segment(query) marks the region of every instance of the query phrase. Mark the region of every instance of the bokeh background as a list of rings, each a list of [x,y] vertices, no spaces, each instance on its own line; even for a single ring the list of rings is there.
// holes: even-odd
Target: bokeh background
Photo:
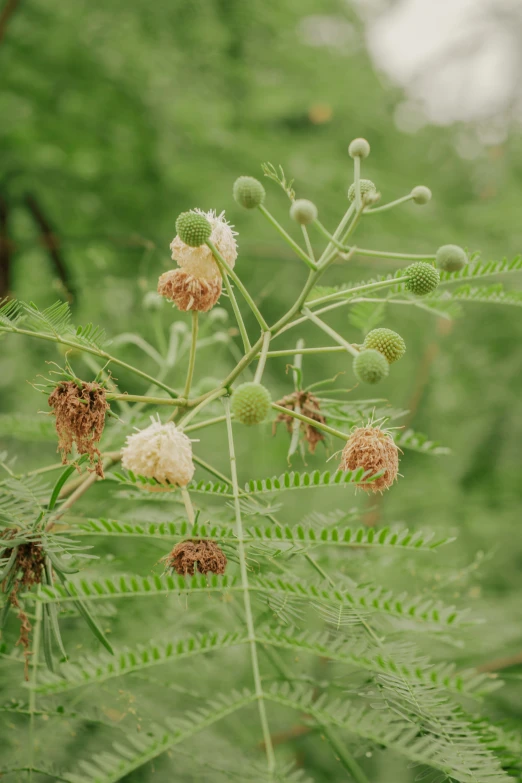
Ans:
[[[137,330],[153,343],[174,317],[188,326],[189,318],[165,306],[157,315],[143,305],[159,274],[171,267],[169,248],[178,212],[195,207],[223,210],[239,232],[239,272],[270,320],[280,314],[302,285],[305,269],[257,214],[242,212],[231,197],[232,183],[241,173],[261,177],[260,162],[281,163],[299,195],[317,202],[322,221],[332,229],[344,211],[352,173],[346,146],[353,137],[364,136],[373,148],[362,174],[374,180],[386,201],[407,193],[416,184],[429,185],[435,198],[424,208],[409,204],[366,222],[357,238],[362,246],[416,253],[451,242],[481,253],[483,259],[511,258],[521,251],[522,121],[521,63],[522,13],[517,0],[398,0],[203,0],[111,1],[6,0],[0,15],[0,278],[1,291],[46,307],[58,298],[70,298],[75,321],[101,323],[112,337]],[[486,621],[478,644],[450,650],[453,658],[475,666],[522,652],[522,544],[520,536],[521,351],[522,327],[519,308],[470,303],[453,323],[413,308],[389,309],[385,325],[402,332],[409,348],[406,357],[379,389],[395,408],[409,408],[408,424],[452,449],[449,456],[433,457],[407,453],[402,462],[403,481],[378,504],[356,499],[369,523],[403,522],[412,527],[442,530],[458,536],[439,573],[408,566],[399,574],[389,567],[388,582],[431,591],[444,587],[453,599],[477,607]],[[46,361],[61,361],[53,346],[13,338],[0,341],[0,413],[34,414],[47,404],[28,382],[47,371]],[[287,442],[282,432],[276,436],[276,465],[268,427],[253,445],[238,435],[242,477],[270,475],[285,470]],[[53,443],[12,437],[12,417],[0,418],[0,445],[28,469],[55,460]],[[237,341],[231,322],[215,323],[228,339],[198,360],[197,379],[222,376]],[[505,670],[510,684],[497,694],[492,709],[499,717],[522,721],[519,672],[516,664]],[[358,258],[350,267],[334,267],[331,283],[362,279],[397,268],[391,261]],[[304,362],[308,383],[346,370],[346,386],[353,382],[349,365],[337,355]],[[327,780],[342,779],[327,754],[296,738],[292,747]],[[270,362],[267,379],[275,397],[292,390],[284,360]],[[287,197],[267,180],[270,209],[287,225]],[[345,310],[329,321],[344,334],[359,337]],[[211,433],[215,462],[226,465],[222,435]],[[126,345],[119,352],[153,370],[136,347]],[[139,383],[122,373],[119,378],[129,391],[144,392]],[[385,763],[375,764],[375,780],[390,782]],[[126,567],[140,568],[140,553],[127,552]],[[95,495],[100,514],[106,509],[107,496],[100,487]],[[308,459],[310,469],[324,466],[325,452]],[[174,386],[183,384],[183,365],[170,378]],[[315,339],[307,328],[302,335],[312,345]],[[78,358],[78,374],[90,372]]]

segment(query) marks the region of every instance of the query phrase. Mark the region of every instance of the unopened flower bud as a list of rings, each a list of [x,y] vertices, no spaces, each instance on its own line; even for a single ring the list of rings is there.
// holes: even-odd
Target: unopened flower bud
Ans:
[[[370,153],[370,146],[367,140],[363,138],[355,138],[349,145],[348,149],[349,155],[353,158],[357,157],[364,158],[368,157]]]
[[[247,209],[253,209],[263,204],[266,194],[263,185],[255,178],[248,176],[242,176],[235,180],[233,188],[233,196],[235,201],[240,205]]]
[[[318,211],[314,203],[306,199],[298,199],[291,204],[290,211],[290,217],[301,225],[307,225],[312,223],[317,219]]]

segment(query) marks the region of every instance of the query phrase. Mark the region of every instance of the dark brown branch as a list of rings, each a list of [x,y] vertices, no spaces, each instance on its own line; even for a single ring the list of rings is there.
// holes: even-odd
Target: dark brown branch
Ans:
[[[0,13],[0,43],[1,43],[6,33],[8,23],[12,15],[16,9],[19,3],[19,0],[8,0],[5,4]]]
[[[33,217],[41,232],[42,243],[48,252],[56,272],[60,279],[70,301],[75,298],[74,288],[71,282],[67,268],[61,254],[60,243],[59,239],[52,227],[50,222],[45,214],[41,205],[33,194],[27,194],[25,198],[26,203]]]

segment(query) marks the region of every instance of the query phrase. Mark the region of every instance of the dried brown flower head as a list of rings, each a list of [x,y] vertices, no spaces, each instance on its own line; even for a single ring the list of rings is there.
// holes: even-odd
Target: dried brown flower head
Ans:
[[[353,470],[359,467],[363,467],[372,475],[384,469],[385,473],[373,482],[367,484],[363,483],[356,485],[367,491],[374,492],[381,492],[391,486],[397,478],[399,462],[398,449],[390,433],[377,426],[370,426],[356,428],[352,433],[343,450],[339,470]]]
[[[318,398],[309,392],[303,391],[297,391],[282,398],[277,404],[288,409],[293,411],[298,407],[301,413],[321,424],[325,424],[326,420],[324,416],[320,411],[320,404]],[[309,452],[314,454],[317,444],[325,439],[324,434],[312,425],[305,422],[301,422],[300,427],[302,434],[308,445]],[[289,433],[293,431],[295,418],[288,414],[279,413],[273,424],[273,434],[275,434],[278,423],[284,422]]]
[[[18,610],[17,618],[20,623],[19,639],[16,643],[23,648],[24,660],[24,678],[29,681],[29,663],[31,654],[30,647],[30,635],[32,628],[30,620],[18,598],[19,587],[30,589],[33,585],[41,583],[45,561],[45,553],[38,541],[31,541],[18,546],[16,552],[16,560],[9,574],[4,580],[1,586],[2,592],[7,593],[9,603]],[[8,539],[15,538],[19,532],[15,529],[11,529],[4,532],[0,539]],[[5,549],[2,557],[9,559],[12,555],[13,549]]]
[[[61,452],[64,465],[74,442],[79,453],[89,455],[90,461],[98,475],[103,478],[103,468],[100,458],[100,453],[96,445],[99,441],[103,432],[106,412],[109,408],[106,398],[105,389],[96,383],[82,383],[81,388],[73,381],[63,381],[53,390],[48,399],[49,406],[52,407],[56,420],[56,428],[59,438],[58,448]]]
[[[218,271],[217,276],[209,278],[196,276],[183,269],[168,270],[159,277],[157,292],[174,303],[182,311],[194,310],[201,312],[208,312],[218,302],[222,289],[222,281]]]
[[[227,558],[215,541],[190,539],[178,543],[168,555],[164,558],[167,568],[171,569],[184,576],[193,576],[196,569],[203,574],[211,573],[224,575],[227,563]]]

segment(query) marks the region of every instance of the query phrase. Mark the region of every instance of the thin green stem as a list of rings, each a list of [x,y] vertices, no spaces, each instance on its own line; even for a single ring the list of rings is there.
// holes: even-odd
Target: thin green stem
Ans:
[[[334,729],[330,726],[321,724],[321,730],[324,735],[343,766],[349,772],[356,783],[369,783],[369,779],[363,771],[354,757],[350,753],[347,748],[345,743],[341,742]]]
[[[351,247],[337,241],[317,219],[314,223],[324,236],[330,240],[335,247],[344,253],[350,253],[355,252],[355,254],[372,257],[378,257],[402,260],[435,260],[435,254],[415,254],[399,253],[356,247]]]
[[[226,421],[226,416],[219,416],[209,419],[205,420],[201,422],[183,428],[185,433],[205,428],[214,424],[220,423]]]
[[[311,270],[316,270],[317,266],[310,256],[305,253],[302,249],[285,230],[264,206],[261,204],[258,208],[259,210],[267,219],[294,251],[298,257],[306,263]]]
[[[0,332],[11,332],[16,334],[29,336],[50,342],[58,343],[102,358],[107,361],[119,366],[145,379],[150,383],[163,389],[172,397],[177,397],[177,393],[171,388],[159,380],[115,357],[100,349],[75,343],[58,335],[54,335],[23,329],[11,325],[8,327],[0,327]]]
[[[238,481],[236,460],[233,437],[232,421],[229,397],[223,400],[227,424],[227,432],[229,447],[229,455],[234,501],[236,524],[236,531],[238,539],[237,550],[239,560],[246,622],[250,648],[252,669],[262,731],[267,759],[268,770],[271,774],[275,768],[275,759],[266,711],[266,706],[259,665],[252,610],[250,598],[245,546],[243,542],[243,531],[240,500],[240,493]]]
[[[326,324],[307,308],[303,308],[303,314],[323,331],[334,339],[334,340],[354,357],[358,356],[359,352],[353,345],[348,342],[332,328]]]
[[[351,203],[333,235],[334,240],[339,240],[346,228],[355,209],[355,204]],[[330,241],[318,261],[319,268],[328,257],[334,248],[334,244]]]
[[[360,182],[361,160],[359,156],[355,156],[353,160],[354,160],[354,174],[355,196],[355,201],[356,209],[358,212],[361,208],[361,187]]]
[[[246,352],[250,351],[251,346],[244,322],[231,284],[227,273],[224,271],[223,276],[227,292],[238,326],[242,338],[244,350]]]
[[[33,645],[31,664],[31,687],[29,697],[29,711],[30,715],[29,736],[29,780],[32,781],[32,775],[34,764],[34,753],[35,733],[34,720],[36,709],[36,692],[38,673],[38,667],[40,647],[40,642],[43,604],[37,600],[35,610],[35,617]]]
[[[266,362],[268,349],[270,344],[271,332],[267,330],[263,335],[262,347],[259,360],[254,378],[254,383],[260,383],[262,378]]]
[[[238,276],[232,269],[221,255],[213,243],[209,239],[206,243],[210,249],[222,273],[225,272],[234,282],[242,294],[245,300],[251,309],[258,322],[263,330],[264,331],[268,330],[268,325],[259,310],[257,306]]]
[[[189,423],[197,414],[209,404],[220,397],[227,393],[225,388],[220,388],[215,390],[207,396],[197,405],[185,415],[179,424],[185,429],[185,425]],[[172,420],[172,415],[168,420]]]
[[[189,361],[183,397],[188,401],[192,383],[195,367],[199,322],[199,315],[198,311],[192,311],[192,322],[191,343],[189,357]]]
[[[341,439],[345,442],[349,439],[349,435],[327,425],[317,421],[294,410],[289,409],[279,405],[276,402],[271,404],[272,409],[284,414],[300,420],[312,426],[317,429],[332,435]]]
[[[139,402],[144,404],[157,405],[167,405],[171,406],[182,407],[186,405],[187,401],[182,398],[168,398],[154,397],[143,395],[138,395],[123,393],[109,393],[106,394],[106,399],[110,401],[114,400],[132,402]]]
[[[327,347],[307,348],[303,348],[299,351],[300,355],[309,355],[345,352],[345,348],[340,346],[325,346]],[[267,358],[272,358],[294,356],[297,349],[293,348],[294,349],[289,349],[270,351],[267,354]]]
[[[301,227],[308,254],[311,259],[315,262],[315,258],[314,253],[309,236],[308,231],[305,225],[302,225]]]
[[[190,495],[186,487],[182,485],[181,490],[181,494],[187,515],[188,521],[193,526],[195,522],[195,514],[193,505],[191,500]]]
[[[389,280],[379,281],[363,284],[347,289],[343,289],[333,293],[309,301],[307,306],[312,307],[333,301],[340,298],[344,298],[351,294],[356,293],[384,288],[405,282],[407,282],[409,278],[406,276],[400,276]]]
[[[384,205],[366,210],[365,214],[372,214],[389,210],[401,204],[409,201],[413,199],[413,195],[411,194],[406,195]]]

